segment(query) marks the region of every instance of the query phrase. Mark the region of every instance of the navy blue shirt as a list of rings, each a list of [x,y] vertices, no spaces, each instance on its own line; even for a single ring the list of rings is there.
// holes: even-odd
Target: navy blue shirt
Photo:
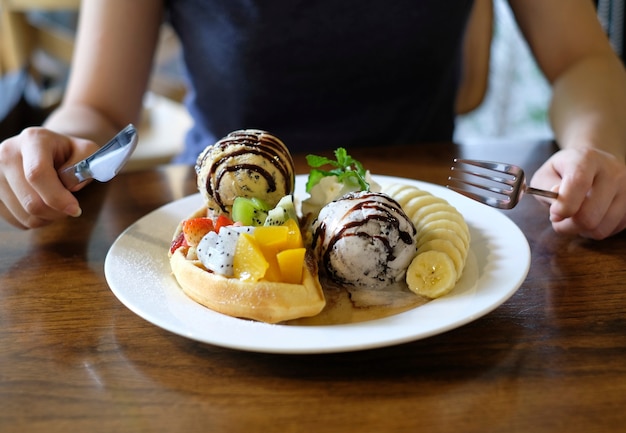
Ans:
[[[168,0],[169,20],[181,39],[189,89],[186,103],[194,120],[181,161],[192,163],[201,150],[235,129],[252,128],[267,130],[282,139],[291,151],[313,152],[342,147],[451,140],[454,123],[454,103],[459,73],[462,36],[472,4],[472,0],[307,0]]]

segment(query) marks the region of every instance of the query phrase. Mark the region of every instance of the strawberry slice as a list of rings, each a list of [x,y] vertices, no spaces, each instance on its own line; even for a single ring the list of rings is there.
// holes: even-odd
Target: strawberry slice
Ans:
[[[172,242],[170,248],[170,253],[172,254],[178,249],[182,247],[188,247],[188,245],[185,239],[184,234],[182,231]]]
[[[219,233],[220,228],[225,226],[229,226],[234,224],[233,220],[223,214],[220,214],[217,219],[215,223],[215,231]]]
[[[189,246],[197,246],[202,238],[209,232],[215,230],[213,222],[210,218],[204,217],[198,217],[196,218],[188,219],[183,222],[182,232],[186,241]]]

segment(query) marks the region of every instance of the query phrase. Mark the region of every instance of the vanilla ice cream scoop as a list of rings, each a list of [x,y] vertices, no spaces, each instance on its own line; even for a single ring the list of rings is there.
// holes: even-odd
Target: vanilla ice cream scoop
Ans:
[[[416,253],[415,233],[416,229],[399,204],[387,195],[382,193],[364,191],[349,193],[323,207],[313,225],[312,249],[326,275],[333,280],[347,287],[363,288],[380,290],[402,280],[408,267]]]
[[[283,196],[293,194],[295,180],[293,160],[286,146],[281,140],[269,133],[261,130],[247,129],[232,132],[211,146],[207,147],[199,156],[196,163],[198,189],[203,195],[209,209],[219,213],[223,212],[230,213],[235,197],[258,198],[264,200],[270,207],[274,207]]]

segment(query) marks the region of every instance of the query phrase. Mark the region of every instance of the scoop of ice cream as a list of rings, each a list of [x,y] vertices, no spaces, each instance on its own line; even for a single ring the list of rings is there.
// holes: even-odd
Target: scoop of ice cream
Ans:
[[[347,194],[323,207],[313,225],[312,248],[323,270],[329,278],[345,286],[381,290],[404,278],[406,270],[416,253],[415,235],[416,229],[399,204],[386,194],[374,192],[354,192]]]
[[[196,163],[196,168],[198,188],[210,209],[218,213],[230,213],[235,197],[258,198],[263,200],[273,208],[279,200],[286,195],[293,194],[295,178],[293,160],[286,146],[280,139],[265,131],[249,129],[235,131],[205,149],[199,156]]]

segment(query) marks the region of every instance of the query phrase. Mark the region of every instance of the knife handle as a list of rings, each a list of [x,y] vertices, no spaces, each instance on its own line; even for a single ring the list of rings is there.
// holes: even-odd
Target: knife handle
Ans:
[[[59,177],[61,181],[68,190],[79,184],[93,177],[92,176],[87,163],[83,160],[76,164],[66,168],[58,172]]]

